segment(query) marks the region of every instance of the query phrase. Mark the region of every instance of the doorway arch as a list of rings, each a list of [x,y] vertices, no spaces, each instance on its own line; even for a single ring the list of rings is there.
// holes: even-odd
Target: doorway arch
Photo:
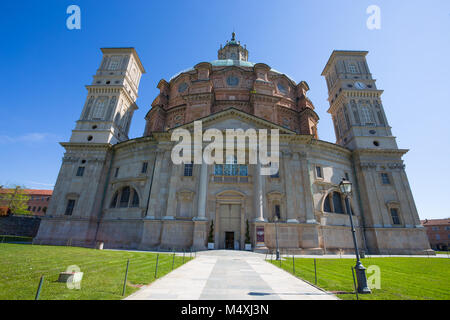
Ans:
[[[234,249],[236,250],[243,249],[245,244],[245,194],[235,190],[226,190],[216,194],[216,206],[215,221],[216,229],[214,241],[215,241],[215,248],[222,249]],[[232,246],[230,245],[230,241],[234,242]]]

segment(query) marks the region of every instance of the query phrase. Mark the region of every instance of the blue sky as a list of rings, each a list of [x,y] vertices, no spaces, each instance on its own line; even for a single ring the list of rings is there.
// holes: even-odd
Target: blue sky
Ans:
[[[57,142],[67,141],[84,104],[86,93],[85,85],[90,84],[101,59],[100,47],[135,46],[147,72],[141,80],[138,104],[140,109],[135,113],[129,137],[140,137],[144,129],[144,117],[158,91],[155,87],[161,78],[169,79],[173,75],[202,61],[215,61],[218,47],[227,40],[234,28],[238,40],[247,45],[250,62],[263,62],[299,81],[306,80],[311,88],[309,95],[320,117],[319,139],[334,142],[335,138],[330,116],[325,112],[328,108],[326,83],[320,74],[333,49],[369,50],[368,63],[379,88],[385,90],[382,98],[387,116],[400,148],[412,149],[405,157],[407,173],[421,218],[444,218],[450,216],[448,206],[445,202],[449,195],[447,184],[449,179],[450,97],[450,1],[377,1],[373,0],[307,1],[260,0],[232,1],[110,1],[55,0],[51,1],[3,1],[0,6],[1,66],[3,73],[0,82],[2,96],[0,104],[0,184],[19,184],[34,188],[47,188],[55,184],[64,150]],[[66,25],[66,9],[71,3],[81,7],[81,30],[67,30]],[[381,30],[369,30],[366,26],[368,5],[378,5],[381,10]]]

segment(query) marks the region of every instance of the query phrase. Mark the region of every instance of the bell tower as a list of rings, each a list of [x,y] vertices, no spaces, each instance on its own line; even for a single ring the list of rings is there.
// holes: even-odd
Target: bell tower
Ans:
[[[100,66],[93,78],[92,84],[86,86],[88,93],[83,110],[74,130],[72,132],[70,142],[96,143],[106,143],[115,144],[122,141],[128,140],[128,134],[131,121],[134,111],[138,108],[135,102],[138,96],[138,89],[141,76],[145,71],[134,48],[102,48],[103,58]]]
[[[381,99],[383,91],[378,89],[366,62],[367,51],[333,51],[322,74],[326,79],[328,90],[328,99],[330,106],[328,111],[332,116],[336,137],[336,143],[352,150],[359,149],[397,149],[396,141],[391,132],[391,128],[388,123],[385,115]]]

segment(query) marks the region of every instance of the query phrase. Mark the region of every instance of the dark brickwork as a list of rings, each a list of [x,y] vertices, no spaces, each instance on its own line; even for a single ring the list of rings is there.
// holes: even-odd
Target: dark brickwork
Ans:
[[[10,235],[21,236],[34,237],[36,235],[41,221],[39,217],[32,217],[10,216],[6,216],[4,217],[0,217],[0,235]]]

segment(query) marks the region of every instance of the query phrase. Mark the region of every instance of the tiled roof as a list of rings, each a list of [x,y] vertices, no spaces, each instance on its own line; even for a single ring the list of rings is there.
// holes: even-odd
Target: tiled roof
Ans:
[[[446,218],[448,219],[431,219],[421,220],[422,225],[432,226],[439,225],[450,225],[450,218]]]
[[[53,191],[54,190],[49,190],[33,189],[20,189],[26,194],[30,195],[34,195],[51,196]],[[14,191],[14,189],[12,189],[0,188],[0,193],[10,193]]]

